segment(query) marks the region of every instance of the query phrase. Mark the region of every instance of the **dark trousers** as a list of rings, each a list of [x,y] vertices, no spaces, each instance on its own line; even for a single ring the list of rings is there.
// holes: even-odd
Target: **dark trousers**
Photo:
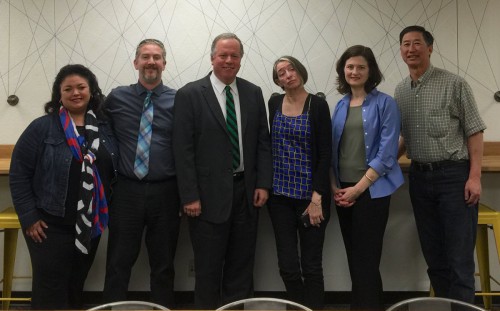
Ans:
[[[390,196],[372,199],[368,190],[360,195],[353,206],[347,208],[336,206],[338,217],[347,255],[352,284],[351,303],[351,310],[384,310],[383,297],[383,284],[379,269],[381,258],[383,243],[383,238],[389,215]],[[352,186],[354,184],[343,183],[342,187]]]
[[[473,303],[475,294],[474,275],[475,270],[474,253],[478,216],[478,205],[469,206],[465,203],[464,190],[469,173],[469,162],[462,162],[455,165],[442,167],[433,171],[418,171],[412,165],[409,176],[409,190],[422,250],[428,267],[428,274],[436,295]]]
[[[113,195],[109,211],[109,232],[106,267],[106,275],[103,296],[105,302],[127,300],[127,293],[132,268],[138,257],[141,246],[143,233],[145,229],[145,242],[149,257],[151,301],[171,308],[174,304],[173,290],[174,284],[174,260],[179,232],[180,216],[179,217],[180,203],[176,179],[172,178],[165,181],[149,183],[131,180],[120,176],[117,182],[113,187]]]
[[[32,267],[32,293],[31,308],[34,310],[54,310],[83,309],[82,296],[84,284],[91,266],[95,257],[99,242],[99,238],[92,239],[88,255],[80,253],[75,246],[75,227],[66,225],[48,224],[48,228],[44,230],[48,238],[41,243],[36,243],[29,237],[25,236],[26,241],[30,255]]]
[[[195,267],[195,308],[207,310],[214,309],[224,304],[237,300],[251,297],[253,293],[253,274],[256,242],[258,218],[258,212],[248,206],[244,180],[241,178],[234,181],[233,202],[231,216],[226,222],[218,224],[205,221],[199,218],[189,218],[189,229],[194,253]]]
[[[318,227],[313,226],[305,228],[300,219],[301,215],[310,203],[310,200],[299,200],[277,195],[272,195],[268,203],[268,208],[274,231],[275,236],[280,274],[287,291],[288,299],[305,305],[313,309],[322,309],[324,305],[324,283],[322,261],[325,232],[330,215],[329,207],[323,209],[323,215],[325,219]]]

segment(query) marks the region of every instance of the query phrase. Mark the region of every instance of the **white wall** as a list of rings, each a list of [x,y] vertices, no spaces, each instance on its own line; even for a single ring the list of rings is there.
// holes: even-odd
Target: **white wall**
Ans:
[[[488,127],[485,140],[500,141],[500,126],[496,121],[500,112],[500,104],[493,101],[493,93],[500,90],[499,18],[500,1],[482,0],[308,0],[141,0],[75,1],[0,0],[0,134],[0,144],[13,144],[27,125],[43,112],[43,105],[49,98],[53,79],[60,67],[68,63],[81,63],[90,67],[97,76],[104,93],[119,85],[135,83],[137,76],[132,64],[136,44],[143,38],[152,37],[164,41],[167,48],[167,68],[163,76],[164,83],[175,88],[206,75],[210,69],[209,52],[211,41],[219,32],[234,32],[244,41],[245,53],[239,75],[263,87],[265,98],[280,90],[271,80],[272,62],[283,54],[293,55],[304,62],[311,78],[306,86],[310,92],[324,91],[332,108],[340,97],[335,90],[335,62],[346,47],[356,44],[366,45],[373,48],[386,79],[379,88],[392,95],[396,84],[407,75],[407,67],[400,59],[398,36],[404,25],[420,24],[432,31],[436,39],[432,60],[434,64],[464,76],[472,86],[482,115]],[[418,242],[406,184],[393,197],[389,222],[386,232],[382,269],[386,290],[395,291],[427,290],[428,281]],[[267,212],[262,211],[256,265],[256,290],[283,290],[279,277],[273,235]],[[328,291],[347,291],[350,287],[345,252],[334,212],[328,228],[324,259],[326,287]],[[177,275],[176,290],[192,290],[194,282],[187,272],[192,253],[185,223],[183,223],[176,260]],[[87,285],[86,290],[101,290],[103,285],[106,233]],[[132,276],[130,290],[147,290],[149,273],[146,254],[142,252]],[[483,201],[492,205],[500,199],[500,181],[497,174],[483,174]],[[24,241],[20,236],[15,275],[30,275],[29,257]],[[0,208],[11,205],[7,177],[0,177]],[[21,291],[30,290],[30,280],[16,279],[13,290]],[[20,103],[13,108],[6,103],[7,95],[19,95]],[[492,262],[495,272],[499,272],[497,256],[493,251]]]

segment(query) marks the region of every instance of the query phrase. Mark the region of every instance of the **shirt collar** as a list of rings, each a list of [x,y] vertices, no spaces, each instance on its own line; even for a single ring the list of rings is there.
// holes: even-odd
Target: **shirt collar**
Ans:
[[[372,97],[376,96],[379,92],[377,88],[375,87],[367,94],[364,100],[362,105],[364,105],[370,101],[368,100]],[[349,103],[352,97],[352,95],[351,93],[347,93],[343,98],[347,103]]]
[[[421,76],[414,82],[410,77],[411,88],[416,87],[428,80],[429,78],[432,74],[434,70],[434,68],[432,64],[429,65],[429,66],[422,76]]]
[[[210,76],[210,80],[218,95],[219,94],[224,94],[226,85],[221,81],[212,73]],[[236,79],[228,86],[230,86],[232,91],[237,95],[238,95],[238,91],[236,85]]]
[[[377,88],[376,87],[374,88],[367,94],[365,98],[365,102],[368,102],[368,99],[372,97],[377,96],[377,95],[379,92]]]
[[[164,87],[163,83],[161,83],[151,90],[152,92],[153,93],[158,96],[162,93],[163,85]],[[136,88],[138,94],[142,94],[147,93],[148,89],[143,86],[139,81]]]
[[[423,83],[427,80],[429,79],[429,78],[432,74],[434,70],[434,68],[432,64],[431,63],[426,71],[418,80],[419,83]]]

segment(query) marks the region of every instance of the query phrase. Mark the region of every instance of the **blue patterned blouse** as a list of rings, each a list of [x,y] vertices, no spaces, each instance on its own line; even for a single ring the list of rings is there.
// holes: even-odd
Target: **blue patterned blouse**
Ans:
[[[310,141],[311,131],[311,125],[309,119],[309,112],[304,113],[296,117],[285,116],[278,110],[273,121],[272,145],[273,161],[273,190],[275,194],[279,194],[296,199],[311,199],[312,195],[312,184],[311,145]]]

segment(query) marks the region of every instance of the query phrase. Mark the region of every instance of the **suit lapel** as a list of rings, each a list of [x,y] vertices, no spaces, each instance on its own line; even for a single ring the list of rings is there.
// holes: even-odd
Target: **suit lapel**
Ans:
[[[218,101],[217,97],[214,92],[213,87],[210,81],[210,73],[204,80],[202,86],[202,93],[206,102],[214,116],[219,123],[224,129],[227,133],[226,121],[222,112],[221,107]]]
[[[247,114],[248,103],[247,101],[250,97],[248,93],[248,90],[242,87],[239,82],[239,78],[236,78],[237,83],[236,83],[238,90],[239,101],[240,105],[241,123],[241,132],[242,130],[241,136],[243,139],[245,132],[246,127],[248,120],[248,112]]]

